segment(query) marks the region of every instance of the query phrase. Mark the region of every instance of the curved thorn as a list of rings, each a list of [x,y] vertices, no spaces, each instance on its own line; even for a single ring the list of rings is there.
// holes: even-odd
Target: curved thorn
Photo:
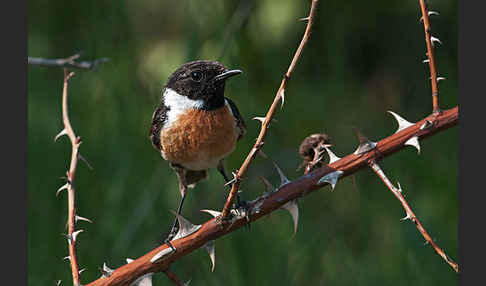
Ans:
[[[221,212],[213,210],[204,209],[199,211],[205,212],[213,216],[213,217],[217,217],[221,215]]]
[[[60,130],[62,131],[56,135],[54,139],[54,142],[56,142],[58,138],[59,138],[64,135],[67,135],[67,133],[66,129],[62,129],[64,130]]]
[[[430,39],[433,46],[436,41],[438,44],[442,44],[442,42],[437,38],[433,36],[430,37]]]
[[[177,218],[177,219],[179,223],[179,229],[176,235],[174,236],[173,240],[174,240],[185,237],[195,232],[200,228],[201,228],[201,225],[195,225],[190,222],[182,216],[173,211],[171,211]]]
[[[128,264],[134,261],[134,260],[130,258],[126,258],[126,260],[127,264]]]
[[[261,122],[263,124],[266,118],[264,117],[253,117],[252,120],[256,120]]]
[[[81,154],[82,153],[78,153],[78,158],[85,163],[90,170],[93,170],[93,168],[87,160],[87,159],[84,158]]]
[[[421,62],[425,63],[429,63],[431,61],[428,59],[426,59]]]
[[[281,93],[280,91],[281,105],[281,109],[283,109],[285,98],[285,89],[282,89]]]
[[[310,17],[306,17],[298,19],[298,21],[309,21]]]
[[[285,185],[289,183],[290,182],[278,165],[277,165],[275,161],[271,160],[273,164],[277,170],[277,172],[278,172],[281,179],[281,182],[280,187]]]
[[[100,269],[102,273],[102,276],[107,278],[111,276],[111,275],[114,271],[114,269],[109,268],[104,261],[102,268]]]
[[[67,190],[69,186],[69,183],[66,183],[66,184],[60,187],[56,192],[56,197],[58,196],[61,191],[66,189]]]
[[[436,79],[438,82],[442,80],[446,80],[446,78],[444,77],[437,77]]]
[[[323,145],[330,159],[329,162],[329,164],[331,164],[336,161],[340,160],[341,158],[337,156],[331,151],[329,147],[333,145],[328,144],[324,144],[326,145]]]
[[[397,180],[398,190],[401,194],[402,193],[402,189],[400,184]]]
[[[212,266],[211,271],[214,272],[215,264],[215,245],[214,240],[211,240],[207,242],[203,247],[207,250],[211,260]]]
[[[184,283],[184,286],[189,286],[189,285],[191,281],[191,279],[190,279]]]
[[[354,130],[357,135],[358,138],[360,143],[356,150],[353,154],[357,155],[362,154],[374,149],[377,145],[377,143],[372,141],[371,141],[363,135],[362,135],[360,131],[355,128]]]
[[[82,229],[75,231],[72,233],[72,241],[75,242],[78,235],[82,232],[84,232],[84,230]]]
[[[80,220],[81,221],[85,221],[91,223],[93,223],[90,219],[86,218],[76,215],[75,216],[75,220],[76,222]]]
[[[267,191],[267,192],[271,193],[275,191],[276,191],[276,189],[265,177],[261,176],[259,176],[259,177],[265,186],[265,187]]]
[[[440,15],[439,12],[433,11],[428,11],[428,16],[435,15]]]
[[[292,217],[293,221],[294,229],[294,234],[296,233],[298,225],[299,215],[299,210],[297,202],[297,199],[295,199],[288,202],[281,207],[282,208],[288,211]]]
[[[388,111],[388,113],[392,114],[396,120],[398,124],[399,125],[397,130],[395,133],[395,134],[415,124],[405,120],[405,119],[394,112],[392,111]]]
[[[62,281],[63,280],[59,280],[56,282],[56,286],[57,286],[61,285]]]
[[[71,257],[69,256],[67,256],[63,258],[63,260],[67,260],[71,261]]]
[[[168,247],[154,255],[150,260],[151,263],[155,263],[163,259],[163,258],[172,254],[176,251],[170,247]]]
[[[84,268],[80,270],[78,272],[79,275],[87,269],[85,268]]]
[[[332,188],[333,191],[334,189],[334,188],[339,178],[343,172],[343,171],[338,170],[331,173],[324,175],[326,176],[321,177],[317,183],[318,185],[326,182],[330,184]]]
[[[412,146],[416,148],[418,152],[419,155],[421,150],[420,146],[419,141],[417,136],[414,136],[412,137],[405,142],[404,145],[407,145]]]
[[[129,285],[132,286],[152,286],[152,277],[154,273],[150,272],[152,273],[148,273],[138,278],[133,282]]]

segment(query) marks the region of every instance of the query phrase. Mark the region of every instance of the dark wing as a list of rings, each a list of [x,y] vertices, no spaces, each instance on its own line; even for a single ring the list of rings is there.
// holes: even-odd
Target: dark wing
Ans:
[[[152,125],[150,129],[149,136],[152,142],[152,144],[156,149],[160,150],[162,149],[160,139],[160,133],[162,128],[167,120],[167,113],[169,109],[168,106],[167,108],[163,102],[161,104],[155,111],[152,118]]]
[[[235,103],[229,98],[225,97],[225,98],[228,103],[235,118],[237,126],[239,130],[239,135],[237,139],[238,140],[240,140],[246,132],[246,125],[243,119],[240,114],[238,109]]]

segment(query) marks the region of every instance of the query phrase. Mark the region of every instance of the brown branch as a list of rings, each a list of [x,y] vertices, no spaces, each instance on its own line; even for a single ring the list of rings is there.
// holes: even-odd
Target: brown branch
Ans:
[[[343,172],[340,177],[341,179],[367,167],[369,162],[377,161],[404,148],[405,142],[415,135],[420,139],[426,138],[438,132],[449,128],[458,124],[458,106],[437,114],[430,115],[415,124],[379,141],[374,149],[358,155],[352,153],[330,164],[317,169],[282,186],[276,191],[268,195],[261,196],[252,201],[249,206],[248,220],[252,222],[276,210],[289,201],[306,195],[315,190],[325,187],[327,183],[317,183],[322,177],[338,170]],[[143,274],[165,271],[174,262],[182,257],[203,246],[207,243],[240,228],[248,223],[247,217],[240,216],[234,219],[229,227],[224,227],[219,221],[220,217],[211,219],[206,222],[195,232],[185,237],[170,242],[178,250],[155,263],[150,260],[157,254],[168,251],[168,246],[164,244],[154,249],[130,263],[117,268],[109,277],[95,280],[88,286],[111,285],[128,285]]]
[[[227,218],[234,201],[240,185],[241,179],[246,172],[250,164],[263,146],[268,127],[274,115],[280,101],[284,102],[284,92],[291,75],[310,36],[312,24],[315,16],[315,12],[318,0],[312,0],[309,16],[306,19],[308,22],[302,39],[296,51],[289,67],[283,78],[280,86],[277,92],[273,102],[268,111],[262,124],[260,132],[256,142],[236,174],[235,179],[222,211],[222,218]]]
[[[175,273],[168,269],[167,268],[164,272],[167,276],[175,285],[180,286],[184,286],[185,284],[181,281],[180,280],[175,274]]]
[[[419,231],[425,239],[427,243],[431,245],[437,254],[441,256],[444,260],[447,263],[453,268],[455,272],[458,272],[459,270],[458,264],[448,257],[444,251],[436,244],[428,233],[422,225],[417,217],[402,194],[401,188],[397,189],[390,181],[382,170],[376,162],[372,161],[369,164],[373,170],[380,178],[397,199],[399,200],[406,212],[406,216],[402,220],[410,219],[416,226]]]
[[[429,17],[429,11],[427,6],[424,0],[419,0],[421,9],[422,16],[421,19],[423,22],[424,27],[428,61],[430,72],[431,87],[432,93],[433,113],[439,113],[440,111],[439,100],[438,95],[439,97],[438,82],[438,75],[436,67],[434,49],[434,42],[432,39]]]
[[[74,55],[67,58],[59,59],[49,59],[33,57],[28,57],[28,65],[37,65],[49,67],[75,68],[80,69],[84,69],[93,70],[101,63],[109,61],[109,58],[103,58],[97,59],[93,61],[78,61],[80,62],[74,61],[81,57],[80,52]]]
[[[68,231],[67,235],[68,243],[69,257],[71,268],[73,281],[73,285],[77,286],[80,285],[79,272],[79,268],[76,255],[76,239],[78,234],[84,230],[75,230],[76,218],[76,214],[75,193],[74,182],[79,153],[79,147],[81,143],[81,138],[76,136],[69,120],[68,107],[68,83],[70,79],[74,74],[74,72],[68,73],[67,69],[64,69],[64,80],[62,100],[62,114],[64,129],[56,136],[56,140],[59,136],[66,135],[69,137],[72,146],[72,150],[69,171],[67,171],[67,183],[59,190],[66,189],[68,193],[68,218],[67,225]]]

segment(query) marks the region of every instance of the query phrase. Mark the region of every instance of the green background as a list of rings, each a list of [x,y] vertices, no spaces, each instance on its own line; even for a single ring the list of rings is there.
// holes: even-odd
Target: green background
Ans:
[[[297,19],[307,16],[311,1],[284,0],[238,1],[53,1],[31,0],[28,6],[28,56],[61,59],[83,49],[83,61],[108,56],[111,60],[94,71],[77,71],[70,83],[69,111],[74,129],[82,138],[81,152],[95,169],[90,171],[81,161],[76,176],[78,214],[94,220],[94,224],[80,222],[79,227],[86,230],[78,236],[78,259],[83,272],[82,283],[87,284],[100,276],[99,268],[105,261],[112,269],[121,266],[127,257],[136,258],[159,245],[169,229],[179,199],[176,176],[147,139],[152,113],[158,104],[166,78],[182,63],[197,59],[220,60],[226,67],[243,69],[244,74],[231,79],[226,86],[226,94],[236,102],[248,125],[248,133],[225,163],[229,171],[237,169],[250,149],[259,131],[259,123],[250,119],[265,114],[303,34],[305,24]],[[191,285],[458,285],[458,276],[424,241],[412,222],[399,221],[405,214],[400,204],[370,169],[355,174],[339,182],[334,192],[327,187],[300,200],[300,224],[294,237],[290,214],[280,210],[252,224],[251,231],[241,229],[216,241],[216,271],[211,274],[211,263],[205,250],[198,250],[175,263],[171,268],[183,280],[192,279]],[[392,110],[414,122],[431,113],[431,102],[428,66],[422,63],[426,51],[418,1],[320,1],[312,34],[287,88],[284,108],[278,111],[265,141],[264,152],[277,161],[290,179],[300,177],[298,147],[305,137],[318,131],[331,135],[335,153],[341,157],[354,151],[358,143],[351,127],[356,127],[375,142],[392,134],[396,128],[395,120],[385,111]],[[54,196],[69,165],[71,148],[67,136],[53,144],[53,138],[62,128],[61,115],[62,69],[28,66],[28,285],[52,285],[60,278],[64,285],[71,285],[70,268],[62,258],[67,255],[67,242],[62,236],[67,216],[67,195]],[[458,128],[454,127],[421,142],[422,154],[410,147],[381,161],[380,165],[394,183],[399,181],[412,208],[436,242],[456,261],[458,257]],[[443,42],[436,50],[438,72],[448,80],[440,82],[440,99],[443,110],[458,105],[457,43],[458,39],[457,1],[436,1],[429,1],[430,9],[441,13],[431,18],[432,33]],[[220,209],[224,201],[223,179],[212,169],[209,180],[202,182],[188,196],[182,214],[195,223],[201,223],[210,218],[199,209]],[[259,158],[252,165],[242,186],[244,199],[252,199],[265,191],[257,176],[263,175],[276,185],[279,179],[270,162]],[[155,274],[154,285],[172,285],[164,274]]]

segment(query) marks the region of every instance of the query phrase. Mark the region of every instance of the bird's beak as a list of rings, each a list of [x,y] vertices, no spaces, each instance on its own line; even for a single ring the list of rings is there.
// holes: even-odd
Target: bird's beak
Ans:
[[[227,70],[221,74],[217,75],[214,79],[215,82],[223,80],[227,80],[226,79],[235,75],[241,74],[243,72],[240,70],[234,69],[236,70]]]

